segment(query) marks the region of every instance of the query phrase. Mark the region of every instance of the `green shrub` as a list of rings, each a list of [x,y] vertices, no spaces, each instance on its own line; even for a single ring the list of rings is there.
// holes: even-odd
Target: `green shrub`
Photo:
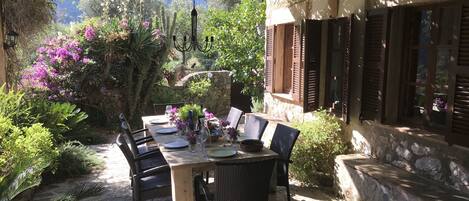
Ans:
[[[263,99],[252,99],[252,104],[251,111],[254,112],[258,112],[262,113],[264,108],[264,106]]]
[[[179,117],[183,120],[187,120],[189,116],[189,111],[192,110],[193,112],[194,118],[196,118],[203,115],[201,106],[196,104],[187,104],[180,108],[179,109],[179,113],[178,111]]]
[[[72,141],[63,144],[58,148],[59,152],[59,155],[55,164],[56,168],[54,175],[60,178],[64,178],[77,176],[90,173],[94,169],[103,167],[103,162],[97,155],[95,151],[85,146],[77,141]]]
[[[201,78],[190,81],[190,82],[187,89],[190,97],[195,97],[199,98],[205,96],[208,92],[210,88],[212,85],[211,80],[208,78]]]
[[[41,180],[40,176],[44,169],[48,167],[57,156],[57,150],[53,147],[52,136],[48,129],[43,127],[41,124],[34,124],[29,127],[20,128],[14,125],[12,120],[0,115],[0,200],[10,200],[23,191],[32,187],[40,184]]]
[[[337,118],[323,110],[319,110],[314,113],[316,118],[314,121],[294,124],[294,127],[300,130],[301,133],[293,150],[292,159],[294,162],[291,167],[292,176],[308,185],[332,185],[332,181],[334,170],[334,160],[337,155],[343,154],[348,151],[347,143],[343,137],[343,134],[341,126],[341,121]]]
[[[53,201],[76,201],[81,200],[85,198],[91,197],[99,195],[104,191],[104,187],[100,184],[94,184],[82,183],[77,185],[66,193],[62,194],[56,198],[53,199]]]
[[[0,115],[7,118],[13,120],[14,124],[21,127],[26,126],[30,126],[34,119],[30,116],[30,108],[28,102],[24,98],[24,92],[11,90],[8,92],[6,92],[4,84],[0,89]]]
[[[52,102],[41,99],[34,99],[30,101],[31,114],[35,115],[35,121],[43,123],[45,127],[49,128],[51,132],[54,136],[55,141],[59,143],[63,142],[67,137],[70,138],[74,135],[80,135],[87,131],[88,126],[85,121],[88,115],[80,110],[77,106],[69,103],[62,103]]]
[[[168,103],[174,103],[181,102],[181,100],[185,100],[184,94],[184,90],[179,90],[171,87],[159,85],[156,85],[153,90],[152,102],[156,104],[161,103],[159,104]]]

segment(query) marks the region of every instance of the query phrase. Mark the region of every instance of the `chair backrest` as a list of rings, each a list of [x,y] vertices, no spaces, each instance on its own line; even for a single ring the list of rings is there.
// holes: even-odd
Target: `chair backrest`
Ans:
[[[273,135],[270,147],[270,149],[278,154],[281,159],[285,160],[289,160],[291,155],[292,150],[297,139],[299,135],[300,131],[298,130],[282,124],[277,124],[275,131]]]
[[[248,139],[256,139],[261,140],[261,139],[266,128],[268,124],[268,121],[261,117],[259,117],[255,115],[246,115],[246,123],[244,127],[244,133]]]
[[[179,108],[185,105],[187,103],[181,102],[177,103],[171,103],[157,104],[153,104],[154,114],[156,115],[160,115],[165,114],[166,106],[168,105],[172,105],[170,106]]]
[[[132,174],[134,174],[138,172],[138,169],[135,162],[134,157],[129,148],[127,142],[122,134],[119,134],[116,140],[116,144],[117,144],[124,155],[130,167]]]
[[[129,127],[128,123],[124,122],[121,122],[121,128],[123,132],[124,136],[126,139],[126,140],[130,146],[130,149],[134,157],[138,157],[137,156],[139,153],[137,145],[134,139],[131,131]]]
[[[230,127],[237,129],[239,122],[244,112],[234,107],[232,107],[231,106],[230,111],[226,119],[226,120],[230,122]]]
[[[216,163],[215,182],[216,190],[215,201],[267,201],[268,199],[270,185],[270,181],[275,162],[274,158],[269,160],[257,161],[248,161],[237,163]]]
[[[121,124],[124,123],[125,123],[127,128],[128,128],[130,132],[132,131],[131,127],[124,114],[125,113],[120,113],[119,115],[119,119]]]

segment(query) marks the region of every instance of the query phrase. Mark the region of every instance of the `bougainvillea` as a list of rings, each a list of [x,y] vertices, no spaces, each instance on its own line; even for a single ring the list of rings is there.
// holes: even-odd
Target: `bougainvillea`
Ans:
[[[70,99],[74,97],[74,94],[78,86],[74,86],[76,78],[83,68],[93,63],[93,61],[83,54],[83,49],[81,44],[77,40],[65,35],[59,35],[57,37],[46,39],[42,46],[37,49],[37,57],[31,68],[27,69],[23,76],[23,84],[27,87],[38,88],[50,91],[51,98],[55,99],[60,98]]]
[[[153,28],[149,21],[134,21],[126,19],[114,19],[103,21],[99,19],[90,19],[81,24],[76,25],[67,36],[63,34],[45,40],[42,46],[37,49],[35,62],[23,74],[23,86],[27,88],[40,89],[51,99],[63,101],[78,101],[108,114],[105,116],[112,117],[116,111],[127,111],[130,117],[143,108],[148,95],[146,89],[159,80],[160,69],[168,49],[165,35],[157,28]]]

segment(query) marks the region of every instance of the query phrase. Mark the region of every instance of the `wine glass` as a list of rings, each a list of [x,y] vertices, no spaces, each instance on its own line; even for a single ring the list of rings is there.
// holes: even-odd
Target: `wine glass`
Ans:
[[[209,135],[206,129],[202,129],[200,132],[199,137],[201,148],[201,150],[205,158],[206,154],[205,143],[207,140],[209,136],[207,135]]]
[[[170,118],[170,114],[172,109],[172,105],[166,105],[165,110],[165,116],[169,119]]]

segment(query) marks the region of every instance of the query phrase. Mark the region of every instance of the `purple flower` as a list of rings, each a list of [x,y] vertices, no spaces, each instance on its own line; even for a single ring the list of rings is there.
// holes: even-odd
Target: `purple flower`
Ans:
[[[65,48],[59,48],[57,49],[55,54],[61,59],[62,59],[62,60],[67,58],[70,54],[70,52]]]
[[[82,59],[82,63],[87,64],[91,63],[92,61],[92,60],[86,57],[85,57]]]
[[[156,39],[159,39],[161,35],[161,33],[160,29],[156,29],[152,32],[152,36]]]
[[[126,19],[122,19],[119,23],[119,27],[123,29],[127,29],[128,27],[128,20]]]
[[[209,120],[214,118],[215,116],[213,113],[205,111],[204,113],[205,119]]]
[[[80,60],[80,55],[79,55],[75,53],[73,53],[72,56],[73,60],[76,62]]]
[[[94,27],[88,26],[87,26],[85,30],[85,31],[84,35],[86,40],[89,41],[93,40],[95,38],[96,34],[93,28]]]
[[[232,141],[236,140],[239,135],[238,131],[235,129],[231,127],[229,128],[228,129],[228,134],[231,140],[234,140]]]
[[[197,136],[195,132],[193,131],[189,131],[186,136],[189,143],[192,144],[196,144]]]
[[[37,50],[37,52],[41,54],[45,52],[46,52],[46,48],[44,47],[39,47]]]
[[[220,120],[219,123],[222,127],[226,127],[230,125],[230,122],[225,120]]]
[[[146,21],[145,20],[142,24],[142,26],[146,29],[148,29],[150,26],[150,22]]]
[[[179,119],[177,119],[176,122],[176,128],[181,131],[185,129],[187,127],[187,123]]]

